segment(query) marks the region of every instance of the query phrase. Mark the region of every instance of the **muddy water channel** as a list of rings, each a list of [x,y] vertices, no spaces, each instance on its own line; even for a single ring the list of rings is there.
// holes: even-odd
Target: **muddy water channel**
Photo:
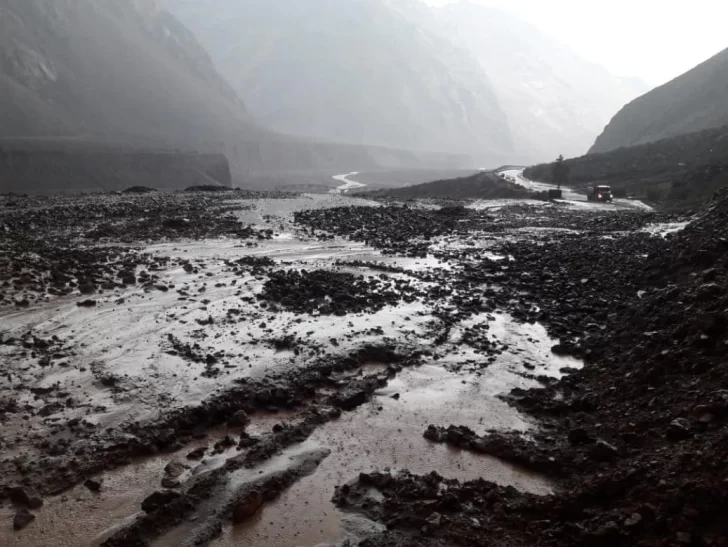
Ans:
[[[513,389],[536,387],[539,377],[559,377],[563,370],[582,366],[578,360],[553,354],[555,344],[542,325],[518,321],[503,310],[467,314],[457,309],[463,292],[444,289],[462,266],[455,260],[438,259],[432,253],[416,258],[384,253],[363,243],[317,233],[292,222],[295,211],[355,204],[377,207],[376,203],[332,195],[237,202],[237,218],[270,236],[245,242],[234,238],[185,239],[145,242],[136,251],[157,266],[138,266],[132,274],[152,282],[112,286],[94,293],[94,305],[79,305],[89,297],[76,292],[24,307],[0,309],[3,339],[27,342],[0,344],[0,359],[12,360],[15,368],[0,381],[2,393],[13,393],[25,412],[6,413],[1,423],[5,462],[45,461],[73,469],[120,444],[142,436],[146,424],[156,440],[168,418],[201,406],[210,416],[191,434],[174,440],[166,448],[101,467],[82,475],[100,481],[100,489],[81,484],[61,493],[48,492],[30,525],[13,532],[13,518],[19,506],[6,502],[0,508],[0,545],[11,547],[132,545],[135,537],[157,547],[186,545],[295,547],[337,543],[366,536],[382,526],[336,507],[331,500],[336,488],[367,472],[408,470],[422,475],[434,470],[444,477],[465,480],[481,478],[544,496],[553,490],[548,480],[492,457],[429,442],[422,435],[429,425],[462,425],[480,434],[493,430],[529,432],[534,426],[501,398]],[[182,495],[185,507],[176,514],[141,510],[143,501],[159,490]],[[247,491],[272,492],[254,514],[233,526],[230,515]],[[487,252],[493,234],[479,242],[449,240],[452,248],[478,249],[483,259],[508,263],[512,258]],[[244,407],[230,393],[262,385],[274,395]],[[343,279],[354,283],[342,292],[371,291],[360,300],[342,297],[342,309],[331,291]],[[321,371],[329,363],[341,363],[307,384],[295,384],[300,370]],[[294,273],[301,282],[301,295],[277,301]],[[219,423],[225,408],[247,408],[247,419]],[[315,272],[323,287],[310,289],[306,283]],[[80,434],[68,424],[85,424],[89,433]],[[443,248],[443,240],[432,240],[432,250]],[[528,237],[517,231],[507,237]]]

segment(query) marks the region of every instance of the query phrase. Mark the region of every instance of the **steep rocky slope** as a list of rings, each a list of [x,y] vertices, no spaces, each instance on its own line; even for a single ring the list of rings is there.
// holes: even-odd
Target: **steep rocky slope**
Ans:
[[[210,52],[221,71],[247,104],[251,113],[265,125],[292,134],[316,136],[334,141],[414,149],[476,154],[494,162],[514,152],[509,126],[490,83],[476,61],[446,40],[416,24],[382,0],[360,1],[306,0],[218,0],[213,11],[208,4],[190,0],[169,0],[165,5],[193,29]]]
[[[336,173],[356,169],[425,166],[450,167],[468,160],[462,157],[408,152],[377,147],[358,147],[284,136],[259,127],[248,115],[240,98],[219,74],[206,51],[187,28],[153,0],[0,0],[0,139],[12,139],[14,151],[21,150],[24,142],[39,163],[37,172],[64,173],[73,190],[88,189],[83,183],[108,175],[106,168],[90,175],[87,163],[81,171],[74,155],[65,166],[58,162],[70,145],[75,151],[87,146],[92,150],[102,146],[108,150],[151,149],[157,153],[178,149],[227,155],[235,184],[266,186],[259,173],[321,170]],[[22,187],[28,177],[19,177],[17,171],[6,169],[0,182],[0,192]],[[34,152],[37,142],[57,154],[50,163]],[[118,158],[117,166],[129,165],[127,156]],[[123,178],[134,177],[135,170],[117,174]],[[56,182],[49,180],[41,185],[56,188]]]
[[[728,123],[728,48],[712,58],[672,81],[638,98],[623,108],[612,120],[596,141],[590,152],[595,153],[604,152],[619,148],[652,142],[660,139],[722,126]]]
[[[65,0],[1,0],[0,5],[0,86],[3,98],[0,108],[0,137],[90,136],[139,144],[143,142],[209,149],[220,148],[220,142],[239,131],[254,134],[257,129],[248,121],[243,105],[232,90],[217,73],[209,57],[190,32],[157,5],[157,1]]]
[[[728,126],[717,128],[670,138],[637,146],[622,148],[605,153],[591,154],[567,160],[570,170],[570,185],[585,187],[596,184],[608,184],[627,193],[648,197],[652,201],[658,202],[664,207],[692,207],[703,203],[712,197],[713,193],[728,182]],[[524,173],[530,179],[552,183],[552,164],[541,164],[527,168]]]

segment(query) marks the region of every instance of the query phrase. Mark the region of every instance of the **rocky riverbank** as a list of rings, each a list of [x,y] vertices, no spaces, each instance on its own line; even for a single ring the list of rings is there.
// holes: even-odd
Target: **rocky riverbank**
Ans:
[[[43,545],[41,538],[64,529],[54,514],[72,523],[84,506],[62,495],[71,488],[75,499],[118,508],[97,516],[92,531],[68,531],[78,544],[135,545],[230,545],[242,534],[260,545],[301,545],[299,534],[322,522],[303,544],[420,545],[723,544],[726,534],[719,511],[727,490],[717,478],[725,472],[726,407],[725,341],[725,195],[695,220],[635,210],[583,208],[525,200],[454,203],[450,205],[379,203],[341,196],[252,195],[234,191],[111,195],[76,198],[3,198],[0,216],[0,270],[2,274],[0,353],[5,364],[0,378],[1,490],[7,525],[0,535],[8,545]],[[159,470],[120,502],[117,476],[146,468]],[[275,520],[286,512],[296,514],[295,524]],[[682,232],[667,228],[692,220]]]

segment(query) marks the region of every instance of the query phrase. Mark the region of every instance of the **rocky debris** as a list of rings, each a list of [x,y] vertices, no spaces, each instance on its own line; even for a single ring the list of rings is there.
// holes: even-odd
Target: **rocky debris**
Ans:
[[[403,297],[402,291],[406,291],[406,287],[394,285],[385,279],[372,277],[366,278],[347,273],[335,272],[324,270],[285,270],[271,273],[259,298],[279,304],[284,308],[299,313],[317,313],[323,315],[345,315],[351,313],[357,313],[378,311],[387,305],[396,305]]]
[[[158,511],[181,497],[180,493],[172,490],[156,491],[142,502],[141,509],[147,513]]]
[[[245,427],[250,421],[248,414],[243,410],[239,410],[233,414],[227,424],[232,427]]]
[[[146,194],[158,191],[156,189],[144,186],[133,186],[122,190],[122,193],[129,194]]]
[[[89,490],[93,492],[98,492],[101,490],[102,482],[103,481],[99,480],[90,478],[84,482],[84,486]]]
[[[389,253],[407,256],[427,256],[428,241],[435,237],[450,233],[454,230],[458,220],[458,216],[440,215],[433,212],[407,207],[343,207],[339,208],[295,212],[295,222],[323,232],[330,232],[372,245]]]
[[[15,531],[21,530],[25,528],[34,521],[36,517],[26,509],[23,508],[18,510],[15,515],[13,521],[13,527]]]
[[[37,509],[43,506],[43,500],[38,495],[24,487],[13,487],[8,490],[8,496],[13,503],[32,509]]]
[[[255,514],[262,506],[264,502],[263,496],[259,491],[255,490],[248,494],[234,506],[232,514],[232,519],[235,524],[239,524],[247,520]]]
[[[639,231],[643,226],[665,218],[645,213],[581,213],[555,205],[509,207],[504,214],[466,209],[438,211],[402,207],[348,208],[329,213],[312,212],[299,218],[301,230],[314,237],[329,238],[322,230],[368,242],[388,254],[434,257],[448,267],[381,272],[376,278],[353,277],[362,287],[333,306],[326,297],[345,280],[337,276],[312,277],[299,271],[301,299],[285,286],[287,276],[275,281],[276,299],[246,300],[224,318],[206,313],[197,323],[199,340],[170,339],[164,350],[218,374],[237,360],[201,341],[211,325],[246,320],[243,305],[257,304],[271,314],[283,309],[320,314],[327,304],[334,313],[358,313],[377,309],[379,293],[393,292],[392,303],[420,299],[432,308],[439,331],[428,356],[453,343],[457,323],[474,318],[473,324],[457,331],[458,342],[474,352],[473,370],[484,368],[509,348],[491,338],[492,311],[506,311],[523,322],[541,322],[558,341],[557,353],[585,358],[584,370],[566,369],[560,382],[539,374],[541,363],[533,362],[518,372],[543,384],[539,390],[516,390],[505,399],[541,422],[526,436],[490,432],[482,436],[459,426],[432,429],[431,438],[541,470],[555,481],[557,495],[537,498],[480,481],[462,484],[432,476],[362,475],[360,481],[383,492],[384,500],[372,500],[361,487],[343,485],[338,501],[387,525],[389,530],[368,545],[447,544],[559,545],[622,544],[663,545],[683,541],[719,546],[726,535],[720,512],[726,500],[726,488],[715,477],[725,474],[725,426],[728,415],[728,387],[725,383],[725,241],[726,212],[719,201],[682,234],[662,238]],[[178,451],[183,460],[202,430],[225,425],[237,411],[294,410],[295,420],[281,419],[272,431],[209,442],[209,452],[239,450],[219,472],[255,467],[292,444],[302,442],[322,424],[364,403],[402,367],[419,362],[420,355],[398,356],[380,328],[366,333],[383,337],[379,347],[339,358],[328,355],[310,365],[237,380],[199,404],[164,412],[157,420],[125,423],[114,431],[95,428],[83,419],[62,416],[72,395],[55,386],[10,384],[24,395],[18,402],[0,400],[0,418],[24,414],[53,423],[54,437],[37,441],[40,458],[0,460],[0,477],[12,484],[27,484],[44,495],[56,493],[137,457]],[[93,284],[101,302],[129,276],[152,297],[162,296],[153,287],[171,285],[158,273],[172,267],[180,276],[206,276],[200,261],[149,256],[123,244],[113,224],[128,225],[124,205],[112,201],[109,209],[90,207],[93,222],[76,232],[73,223],[86,213],[67,205],[35,217],[36,228],[11,211],[12,235],[0,228],[0,244],[14,249],[9,255],[0,253],[3,306],[16,297],[35,302],[31,295],[78,295],[81,284]],[[224,197],[213,194],[169,198],[199,200],[196,207],[161,208],[153,203],[167,194],[147,198],[148,213],[135,208],[143,202],[130,195],[129,218],[150,218],[150,225],[137,231],[152,240],[229,234],[221,223],[209,229],[196,223],[227,208]],[[192,472],[179,491],[161,490],[175,497],[140,519],[144,542],[191,513],[206,495]],[[26,353],[44,369],[75,361],[64,340],[29,335],[0,336],[1,348]],[[241,276],[275,277],[275,263],[248,259],[226,265]],[[108,247],[84,239],[76,248],[58,242],[60,230],[83,234],[98,229],[94,237],[110,239]],[[106,370],[103,364],[93,374],[116,397],[131,382]],[[271,330],[261,341],[294,353],[312,348]],[[28,252],[20,243],[35,231],[49,238],[45,248],[31,241]],[[383,364],[379,373],[368,377],[355,372],[370,360]],[[165,472],[163,487],[180,487],[180,475]],[[280,491],[276,482],[268,489],[255,485],[266,501]],[[218,524],[231,519],[233,506],[221,508]],[[184,306],[192,304],[189,291],[177,289]],[[427,224],[428,239],[416,233]],[[116,545],[144,545],[118,539]],[[255,325],[269,320],[261,314]],[[254,244],[257,235],[241,244]]]
[[[491,251],[514,258],[506,264],[483,261],[462,275],[472,283],[499,283],[506,309],[524,320],[539,320],[562,339],[558,351],[585,357],[587,366],[537,390],[515,390],[507,400],[540,420],[545,429],[535,435],[532,446],[522,446],[527,460],[545,451],[568,472],[560,475],[543,468],[561,484],[557,495],[537,499],[514,491],[505,504],[492,485],[482,483],[448,484],[447,492],[468,505],[449,513],[436,505],[444,487],[432,488],[433,477],[377,475],[339,489],[336,502],[385,523],[390,531],[364,545],[401,545],[401,537],[412,538],[410,530],[426,530],[447,543],[475,545],[509,544],[530,545],[548,538],[548,545],[724,545],[728,532],[719,507],[728,500],[728,485],[714,479],[728,472],[725,426],[728,415],[726,315],[728,308],[728,250],[725,235],[728,225],[728,191],[719,194],[713,204],[682,232],[659,240],[638,232],[606,238],[603,231],[546,238],[542,241],[513,241],[498,245]],[[469,448],[480,439],[463,428],[436,428],[428,428],[427,437]],[[366,497],[364,490],[372,484],[385,495],[381,503]],[[450,526],[424,528],[435,510]],[[515,443],[510,439],[499,447],[514,452]],[[529,306],[516,304],[526,294]],[[492,495],[494,504],[480,505]]]
[[[439,443],[445,443],[460,448],[490,455],[528,469],[553,475],[559,475],[569,468],[569,461],[557,460],[555,453],[537,443],[525,439],[518,433],[500,433],[492,432],[481,437],[465,426],[450,426],[446,428],[429,425],[423,435],[428,440]]]
[[[192,460],[201,460],[204,456],[208,448],[204,447],[200,447],[187,454],[187,459]]]
[[[199,185],[195,186],[191,186],[185,189],[185,192],[231,192],[233,189],[227,186],[217,185]]]

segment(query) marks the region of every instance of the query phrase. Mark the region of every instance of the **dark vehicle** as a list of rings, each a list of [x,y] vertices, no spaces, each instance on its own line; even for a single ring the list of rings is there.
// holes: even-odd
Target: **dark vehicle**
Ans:
[[[600,185],[601,186],[596,186],[589,192],[588,196],[588,200],[590,201],[613,202],[613,195],[610,186]]]

